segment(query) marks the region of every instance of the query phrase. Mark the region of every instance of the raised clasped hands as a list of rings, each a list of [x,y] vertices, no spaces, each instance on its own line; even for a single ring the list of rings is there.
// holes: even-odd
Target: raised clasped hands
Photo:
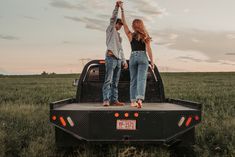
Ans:
[[[117,1],[116,4],[118,7],[123,8],[123,2],[121,1]]]

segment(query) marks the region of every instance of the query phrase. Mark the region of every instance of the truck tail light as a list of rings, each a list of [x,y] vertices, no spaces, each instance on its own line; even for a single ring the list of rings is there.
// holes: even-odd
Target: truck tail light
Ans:
[[[185,120],[185,117],[181,117],[181,118],[178,123],[178,125],[180,128],[183,124]]]
[[[119,117],[119,113],[115,113],[114,115],[116,118]]]
[[[74,126],[74,122],[72,121],[71,117],[67,117],[67,121],[68,121],[71,127],[73,127]]]
[[[192,120],[192,117],[189,117],[187,120],[185,125],[188,127],[190,124]]]
[[[124,115],[126,118],[129,117],[129,113],[125,113]]]
[[[66,124],[66,123],[63,117],[62,117],[59,118],[61,123],[65,128]]]
[[[193,118],[197,121],[199,120],[199,116],[197,115]]]
[[[134,113],[134,117],[136,117],[136,118],[140,115],[137,113],[138,112]]]
[[[55,121],[56,120],[56,116],[54,116],[56,115],[52,116],[52,120]]]

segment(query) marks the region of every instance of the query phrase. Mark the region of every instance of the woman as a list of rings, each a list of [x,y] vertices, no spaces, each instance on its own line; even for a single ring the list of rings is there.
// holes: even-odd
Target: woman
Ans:
[[[120,6],[122,13],[122,20],[125,32],[130,42],[132,50],[130,59],[129,63],[130,75],[130,92],[131,106],[140,108],[142,107],[142,103],[145,97],[146,82],[147,78],[147,73],[149,64],[148,57],[149,56],[151,63],[151,67],[153,70],[154,66],[152,51],[150,45],[151,38],[146,30],[142,20],[138,19],[133,20],[132,27],[134,31],[135,32],[131,32],[128,27],[126,22],[124,13],[123,4],[121,1],[119,5]]]

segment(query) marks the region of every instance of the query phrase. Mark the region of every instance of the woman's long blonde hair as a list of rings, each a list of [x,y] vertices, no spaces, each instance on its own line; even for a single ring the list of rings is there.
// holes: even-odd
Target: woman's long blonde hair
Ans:
[[[140,19],[134,19],[132,23],[132,27],[134,31],[133,38],[134,36],[137,40],[141,40],[146,43],[146,42],[151,41],[151,38],[148,33],[146,29],[142,20]]]

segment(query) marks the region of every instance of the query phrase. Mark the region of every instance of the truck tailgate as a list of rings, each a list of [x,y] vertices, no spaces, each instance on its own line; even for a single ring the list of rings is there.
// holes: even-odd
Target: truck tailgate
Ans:
[[[199,123],[201,118],[201,111],[197,109],[177,104],[171,103],[144,103],[144,107],[140,109],[132,107],[128,104],[122,107],[118,106],[103,107],[101,103],[71,103],[55,107],[51,110],[50,117],[50,121],[57,127],[69,133],[75,137],[88,141],[126,141],[124,140],[133,141],[168,141],[174,137],[179,135],[190,129]]]

